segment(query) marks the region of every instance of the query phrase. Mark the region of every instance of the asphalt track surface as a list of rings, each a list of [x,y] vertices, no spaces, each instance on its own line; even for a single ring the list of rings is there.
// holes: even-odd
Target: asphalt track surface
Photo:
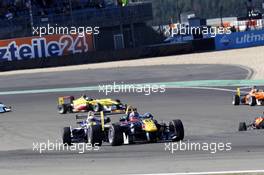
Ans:
[[[150,96],[129,93],[112,94],[108,97],[118,98],[139,108],[139,112],[151,112],[159,120],[169,121],[173,119],[181,119],[185,127],[186,135],[184,143],[231,143],[232,151],[218,151],[214,154],[209,151],[196,151],[192,150],[182,151],[165,151],[165,143],[125,145],[118,147],[112,147],[106,144],[97,151],[90,151],[80,154],[76,151],[45,151],[41,155],[37,150],[33,150],[33,143],[50,141],[55,143],[61,141],[61,129],[65,126],[74,125],[74,113],[62,116],[56,113],[56,97],[63,95],[70,95],[79,96],[83,92],[75,92],[71,94],[63,92],[57,93],[14,95],[8,95],[0,96],[1,101],[13,106],[13,112],[0,115],[0,174],[123,174],[162,173],[241,170],[253,170],[262,169],[264,158],[264,131],[237,132],[239,121],[249,121],[260,114],[264,107],[255,107],[241,106],[235,107],[231,105],[231,93],[224,91],[197,89],[167,89],[165,93],[155,93]],[[138,83],[172,81],[206,80],[221,79],[225,80],[232,79],[245,79],[251,73],[241,67],[213,65],[176,65],[174,66],[162,66],[114,69],[90,70],[67,72],[9,76],[0,78],[0,91],[68,87],[100,85],[114,82]],[[88,91],[87,95],[99,98],[106,96],[102,93]]]

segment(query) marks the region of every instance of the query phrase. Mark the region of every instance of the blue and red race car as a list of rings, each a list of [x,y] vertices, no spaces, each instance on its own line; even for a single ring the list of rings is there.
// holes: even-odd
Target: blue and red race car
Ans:
[[[120,118],[118,122],[112,123],[110,118],[105,115],[118,115],[116,114],[106,113],[102,111],[97,115],[93,112],[88,112],[88,115],[76,115],[76,119],[83,119],[79,122],[77,122],[80,126],[76,128],[68,127],[63,128],[63,143],[69,145],[76,142],[84,142],[89,143],[95,146],[101,146],[103,142],[107,142],[114,146],[119,146],[123,144],[130,144],[138,142],[147,142],[170,141],[174,142],[179,141],[184,139],[184,128],[181,120],[177,119],[169,122],[159,122],[155,120],[152,114],[148,113],[141,115],[138,113],[136,109],[132,109],[128,107],[125,115]]]

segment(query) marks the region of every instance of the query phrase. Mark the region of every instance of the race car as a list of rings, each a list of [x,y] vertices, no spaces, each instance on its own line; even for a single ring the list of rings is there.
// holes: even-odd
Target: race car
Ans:
[[[166,123],[158,123],[150,113],[147,113],[143,115],[137,115],[135,108],[128,107],[124,116],[121,117],[118,123],[111,123],[111,119],[108,117],[104,117],[107,115],[116,115],[118,114],[104,113],[102,110],[100,113],[100,117],[92,112],[88,112],[88,116],[80,115],[76,115],[76,119],[86,119],[80,122],[76,122],[81,126],[77,128],[65,127],[63,131],[63,144],[70,144],[76,142],[82,142],[91,143],[92,145],[101,146],[103,142],[107,142],[114,146],[118,146],[124,144],[131,144],[140,141],[150,142],[165,141],[179,141],[184,139],[184,128],[181,120],[174,120],[170,122]]]
[[[58,112],[61,114],[71,113],[78,112],[86,112],[91,111],[98,112],[102,111],[109,112],[116,112],[125,111],[126,109],[126,105],[121,103],[121,101],[119,100],[115,100],[107,98],[108,99],[95,99],[88,97],[85,95],[84,95],[77,99],[76,100],[73,96],[69,96],[59,97],[58,100]]]
[[[111,125],[108,132],[108,139],[109,143],[113,146],[119,146],[123,144],[132,144],[141,141],[146,142],[169,141],[176,142],[184,139],[184,127],[182,121],[178,119],[167,122],[159,122],[155,119],[151,113],[147,113],[140,115],[137,111],[133,111],[120,118],[119,122]]]
[[[7,106],[0,102],[0,113],[4,113],[9,112],[11,111],[11,107],[7,107]]]
[[[240,89],[238,87],[237,92],[234,96],[233,94],[233,99],[232,104],[236,106],[241,104],[250,105],[248,106],[263,105],[264,103],[264,91],[261,89],[257,89],[255,85],[254,88],[253,86],[249,92],[244,94],[245,95],[241,95]]]
[[[71,145],[73,143],[89,143],[93,145],[100,146],[101,146],[103,141],[108,143],[108,129],[109,129],[111,125],[110,126],[111,119],[107,116],[105,115],[113,115],[124,114],[130,111],[130,110],[128,107],[126,111],[122,111],[119,113],[107,113],[103,111],[101,111],[99,115],[98,113],[91,111],[89,111],[87,115],[77,114],[76,117],[77,122],[76,123],[80,126],[76,128],[71,127],[71,126],[63,128],[63,134],[62,136],[63,144]]]
[[[258,129],[264,129],[264,114],[263,116],[255,118],[254,121],[248,124],[245,123],[247,122],[240,122],[239,127],[239,131],[244,131]]]
[[[95,115],[95,113],[91,111],[89,111],[87,116],[80,115],[76,115],[76,120],[77,120],[81,119],[82,121],[77,121],[77,124],[79,124],[79,127],[75,128],[69,127],[64,127],[63,130],[62,141],[63,139],[63,144],[70,145],[73,143],[89,143],[93,145],[94,146],[101,146],[104,139],[103,137],[104,135],[104,130],[102,126],[106,126],[111,120],[109,117],[105,118],[103,114],[101,118]],[[83,120],[82,119],[86,118],[87,119]]]

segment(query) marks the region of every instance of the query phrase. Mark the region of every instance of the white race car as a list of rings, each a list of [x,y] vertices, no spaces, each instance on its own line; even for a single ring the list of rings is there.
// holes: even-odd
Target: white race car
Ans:
[[[7,107],[7,106],[0,102],[0,113],[10,112],[11,111],[11,107]]]

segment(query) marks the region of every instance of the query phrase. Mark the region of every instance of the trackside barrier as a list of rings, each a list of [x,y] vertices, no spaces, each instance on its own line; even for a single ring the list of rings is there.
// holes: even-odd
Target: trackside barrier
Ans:
[[[214,45],[214,39],[205,39],[203,40],[198,40],[191,42],[187,43],[175,44],[168,44],[152,46],[140,47],[141,48],[124,49],[112,51],[92,51],[84,53],[79,53],[61,56],[41,58],[32,59],[18,60],[0,62],[0,71],[4,71],[24,69],[40,68],[53,67],[84,64],[106,62],[113,61],[128,60],[144,58],[153,57],[174,55],[185,54],[196,52],[211,51],[215,50]]]
[[[29,60],[36,59],[41,59],[49,57],[56,57],[63,56],[71,54],[88,52],[94,50],[93,45],[93,39],[92,35],[86,35],[82,37],[78,37],[77,35],[48,35],[41,37],[33,37],[17,38],[5,40],[0,40],[0,62],[11,61]]]
[[[96,63],[113,61],[126,60],[136,59],[148,57],[162,56],[175,54],[179,54],[190,53],[192,50],[191,44],[186,44],[182,45],[171,45],[167,47],[164,46],[146,47],[130,49],[124,49],[113,51],[95,51],[84,53],[79,53],[72,55],[67,55],[59,57],[52,57],[33,59],[19,60],[0,62],[0,71],[4,71],[24,69],[40,68],[51,67],[63,66],[72,65],[77,65],[91,63]]]
[[[232,49],[245,48],[249,47],[260,46],[264,45],[264,30],[252,30],[254,31],[237,32],[226,35],[217,35],[215,38],[215,44],[216,50],[223,50]]]
[[[193,51],[196,52],[212,51],[216,50],[215,49],[215,43],[214,38],[206,38],[208,39],[193,40],[192,43]]]

